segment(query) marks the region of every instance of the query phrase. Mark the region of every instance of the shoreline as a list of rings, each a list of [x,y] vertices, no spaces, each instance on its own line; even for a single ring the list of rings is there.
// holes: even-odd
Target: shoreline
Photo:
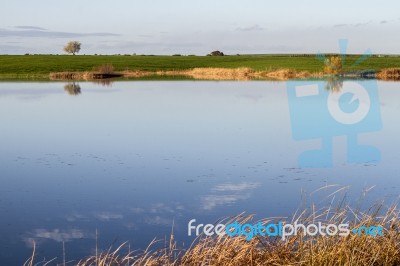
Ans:
[[[58,72],[50,73],[48,77],[51,80],[69,81],[70,80],[83,80],[87,81],[117,78],[137,78],[153,76],[163,77],[176,76],[187,77],[196,80],[237,80],[241,81],[248,80],[269,80],[284,81],[292,79],[325,78],[325,77],[350,78],[387,80],[400,81],[400,68],[386,68],[379,71],[367,70],[345,72],[333,75],[328,75],[321,72],[298,71],[290,69],[281,69],[275,70],[257,71],[250,68],[192,68],[194,69],[167,71],[128,71],[107,73],[95,72]]]
[[[57,72],[49,74],[49,80],[94,80],[114,78],[138,78],[155,76],[160,77],[167,77],[176,76],[187,77],[196,80],[285,80],[299,78],[315,78],[322,77],[322,73],[313,73],[306,71],[297,71],[289,69],[283,69],[268,71],[256,71],[250,68],[192,68],[194,69],[181,70],[159,71],[128,71],[108,73],[90,72]]]
[[[38,79],[49,80],[50,72],[54,79],[72,80],[61,76],[67,73],[76,79],[89,80],[97,76],[106,78],[104,74],[111,74],[115,77],[132,78],[156,76],[182,76],[197,79],[222,80],[240,80],[261,79],[284,80],[295,78],[320,78],[325,76],[323,72],[324,66],[324,59],[314,54],[292,54],[280,55],[274,54],[258,55],[249,55],[203,56],[170,56],[148,55],[78,55],[74,56],[62,55],[0,55],[0,80],[15,79],[22,79],[33,80]],[[389,56],[373,55],[360,64],[360,55],[346,55],[346,59],[343,64],[344,78],[369,78],[382,70],[400,68],[400,56]],[[399,72],[393,78],[399,79]],[[326,57],[335,55],[326,53]],[[377,75],[379,79],[384,79]],[[386,75],[388,79],[390,75]]]

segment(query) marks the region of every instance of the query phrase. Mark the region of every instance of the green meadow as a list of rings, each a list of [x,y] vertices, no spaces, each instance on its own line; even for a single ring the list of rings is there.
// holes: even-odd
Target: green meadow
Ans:
[[[322,70],[324,65],[323,60],[318,59],[316,55],[311,54],[307,55],[241,55],[219,56],[169,56],[135,55],[74,55],[0,55],[0,78],[24,78],[47,77],[49,73],[53,72],[74,71],[91,71],[95,68],[105,64],[112,64],[116,71],[132,70],[151,71],[183,70],[187,69],[211,67],[220,68],[232,68],[247,67],[256,70],[290,69],[298,71],[302,71],[317,72]],[[354,66],[354,64],[361,57],[358,55],[351,55],[346,57],[343,68],[349,71],[355,70],[380,69],[400,66],[400,56],[371,56],[361,63]]]

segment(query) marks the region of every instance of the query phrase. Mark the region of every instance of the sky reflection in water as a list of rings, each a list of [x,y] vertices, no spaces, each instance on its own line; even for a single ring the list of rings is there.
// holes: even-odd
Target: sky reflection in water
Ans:
[[[376,92],[380,99],[370,98],[377,104],[381,125],[378,129],[357,135],[357,143],[375,147],[379,152],[379,160],[349,163],[346,136],[333,136],[328,154],[332,164],[328,167],[302,167],[300,157],[304,151],[321,149],[321,138],[297,140],[295,126],[298,112],[293,113],[289,83],[260,81],[243,82],[169,81],[131,81],[100,84],[82,82],[68,83],[0,83],[0,171],[0,212],[0,263],[20,263],[29,256],[33,239],[38,243],[38,257],[61,257],[62,241],[66,242],[67,254],[70,260],[89,255],[95,247],[95,233],[98,228],[100,246],[107,249],[111,244],[130,240],[133,249],[145,247],[155,237],[162,238],[170,233],[173,222],[177,241],[189,244],[193,239],[187,237],[187,222],[194,218],[203,223],[211,223],[220,218],[245,212],[255,213],[260,217],[291,215],[300,204],[302,191],[309,193],[327,184],[350,185],[348,195],[355,198],[366,188],[376,186],[370,193],[371,200],[381,199],[392,200],[399,194],[399,182],[396,175],[399,153],[396,145],[399,134],[398,115],[400,111],[398,83],[378,82]],[[334,83],[320,82],[321,88],[335,88],[336,93],[349,85],[348,80]],[[313,194],[313,199],[323,204],[327,202],[326,197],[333,189]],[[312,101],[321,109],[325,108],[320,99]],[[377,81],[363,81],[361,85],[367,87]],[[310,81],[296,82],[296,86],[308,85]],[[325,121],[316,121],[323,126]]]

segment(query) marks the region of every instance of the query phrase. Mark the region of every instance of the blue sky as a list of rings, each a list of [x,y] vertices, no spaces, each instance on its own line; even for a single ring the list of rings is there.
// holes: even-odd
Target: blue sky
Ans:
[[[205,54],[213,50],[221,50],[228,54],[245,53],[295,53],[338,52],[338,39],[349,39],[348,53],[362,53],[369,48],[375,53],[400,53],[400,38],[398,33],[400,28],[400,1],[318,1],[314,0],[296,1],[282,0],[278,1],[254,0],[245,1],[211,0],[196,1],[192,0],[117,0],[113,1],[93,0],[78,1],[22,0],[2,2],[0,12],[0,54],[47,53],[62,53],[62,47],[70,40],[79,40],[82,44],[81,54],[113,54],[117,53],[158,54]]]

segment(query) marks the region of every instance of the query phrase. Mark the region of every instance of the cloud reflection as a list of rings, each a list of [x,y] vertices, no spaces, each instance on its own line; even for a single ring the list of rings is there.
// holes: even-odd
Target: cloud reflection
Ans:
[[[233,195],[235,194],[229,195],[207,195],[202,198],[202,208],[205,210],[211,210],[218,206],[229,205],[231,205],[235,203],[240,200],[245,200],[249,198],[251,194],[247,193],[249,194],[237,195]]]
[[[236,184],[230,183],[220,184],[215,186],[212,190],[214,191],[218,191],[222,192],[227,191],[236,191],[251,190],[256,188],[260,186],[260,183],[244,182],[243,182]]]
[[[261,183],[251,182],[243,182],[239,183],[225,183],[216,185],[215,187],[210,190],[221,193],[225,192],[229,194],[222,195],[218,194],[219,195],[209,195],[203,196],[201,201],[202,203],[202,209],[207,210],[211,210],[219,206],[231,205],[241,200],[245,200],[251,197],[251,191],[259,187]]]
[[[94,238],[82,230],[78,229],[71,229],[65,230],[57,229],[57,228],[52,230],[46,229],[34,229],[33,231],[28,233],[27,236],[23,237],[23,241],[25,242],[28,247],[32,247],[33,242],[37,243],[41,243],[45,241],[50,240],[58,242],[66,242],[77,239],[88,238]]]
[[[103,221],[108,221],[118,219],[123,219],[124,216],[122,214],[118,214],[109,212],[99,212],[101,213],[96,213],[95,216],[98,220]]]

